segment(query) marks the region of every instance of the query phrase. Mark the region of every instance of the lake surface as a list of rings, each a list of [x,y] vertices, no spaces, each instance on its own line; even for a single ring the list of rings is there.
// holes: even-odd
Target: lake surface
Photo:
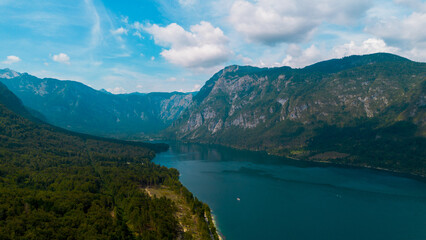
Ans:
[[[302,163],[258,153],[231,149],[224,147],[193,144],[171,143],[169,151],[157,155],[153,162],[178,169],[181,174],[181,182],[201,200],[210,206],[216,219],[218,228],[227,240],[249,239],[330,240],[358,240],[362,239],[387,240],[426,240],[426,183],[374,170],[332,167],[325,165]]]

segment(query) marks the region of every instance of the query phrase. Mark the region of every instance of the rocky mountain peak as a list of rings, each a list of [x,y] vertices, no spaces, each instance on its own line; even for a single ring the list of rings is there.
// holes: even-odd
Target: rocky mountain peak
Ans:
[[[9,79],[21,76],[22,74],[12,70],[8,68],[4,68],[6,69],[0,69],[0,78],[4,78]]]

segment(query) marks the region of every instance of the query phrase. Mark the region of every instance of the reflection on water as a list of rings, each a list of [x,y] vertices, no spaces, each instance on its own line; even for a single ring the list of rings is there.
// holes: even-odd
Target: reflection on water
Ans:
[[[181,173],[181,182],[199,198],[210,205],[214,212],[220,229],[227,239],[376,239],[426,239],[426,184],[415,180],[394,176],[388,173],[365,169],[339,168],[321,164],[312,164],[271,156],[261,153],[235,150],[224,147],[193,144],[172,143],[170,150],[157,156],[154,162],[170,167],[177,168]]]

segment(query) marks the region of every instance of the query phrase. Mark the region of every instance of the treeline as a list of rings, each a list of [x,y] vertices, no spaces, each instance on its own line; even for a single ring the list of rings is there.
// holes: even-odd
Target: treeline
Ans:
[[[143,145],[118,141],[114,141],[61,131],[49,125],[33,122],[16,114],[0,103],[0,239],[177,239],[182,232],[176,217],[176,206],[170,199],[150,197],[141,189],[145,186],[149,186],[174,183],[177,187],[179,173],[175,170],[165,168],[150,162],[156,153],[149,146],[156,150],[164,149],[164,145]],[[194,198],[194,211],[200,211],[207,207]]]
[[[425,160],[426,152],[426,138],[416,135],[418,126],[408,121],[402,121],[394,123],[388,126],[379,126],[380,121],[374,119],[362,121],[355,127],[348,127],[326,126],[318,130],[317,135],[310,140],[306,149],[314,154],[323,152],[334,151],[350,154],[346,158],[331,159],[330,161],[341,164],[358,165],[381,168],[424,176],[426,176],[426,164]]]

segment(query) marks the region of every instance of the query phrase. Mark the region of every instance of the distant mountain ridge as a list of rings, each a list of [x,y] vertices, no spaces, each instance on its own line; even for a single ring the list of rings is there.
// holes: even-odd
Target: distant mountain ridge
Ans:
[[[177,121],[167,130],[168,137],[186,141],[219,144],[246,149],[267,151],[271,153],[298,159],[333,162],[361,166],[370,166],[412,172],[426,174],[426,142],[426,63],[419,63],[391,54],[379,53],[361,56],[353,56],[321,62],[301,69],[293,69],[289,67],[271,68],[259,68],[247,66],[229,66],[215,74],[196,95],[193,102]],[[413,169],[413,165],[420,169]]]
[[[21,74],[17,72],[7,68],[5,69],[0,69],[0,78],[4,78],[8,79],[20,76]]]
[[[11,110],[20,115],[33,120],[35,121],[39,121],[40,120],[44,121],[46,120],[43,115],[36,111],[32,109],[25,107],[22,102],[18,97],[8,90],[6,86],[2,83],[0,81],[0,102],[6,107]]]
[[[117,137],[139,136],[159,131],[169,126],[192,101],[193,93],[183,93],[175,92],[171,93],[125,94],[115,95],[102,90],[98,91],[78,82],[70,81],[63,81],[49,78],[41,79],[26,73],[21,74],[9,69],[2,69],[0,73],[0,81],[22,100],[24,105],[41,113],[49,123],[69,130],[102,136]]]
[[[260,68],[248,66],[229,66],[213,75],[197,93],[159,93],[114,95],[103,90],[98,91],[77,82],[48,79],[40,79],[30,75],[17,73],[7,69],[0,71],[0,80],[21,99],[25,106],[41,112],[49,123],[74,131],[105,136],[140,139],[141,135],[161,134],[166,139],[224,145],[244,149],[266,151],[270,153],[303,160],[328,162],[348,165],[380,168],[426,176],[426,63],[415,62],[393,54],[378,53],[361,56],[352,56],[320,62],[301,69],[287,67],[271,68]]]

